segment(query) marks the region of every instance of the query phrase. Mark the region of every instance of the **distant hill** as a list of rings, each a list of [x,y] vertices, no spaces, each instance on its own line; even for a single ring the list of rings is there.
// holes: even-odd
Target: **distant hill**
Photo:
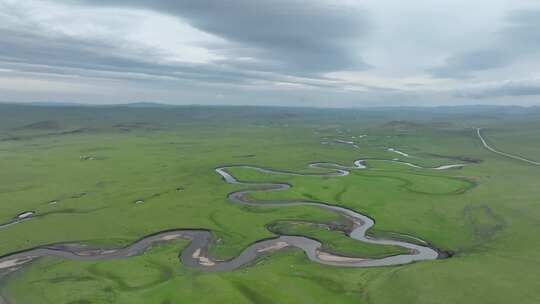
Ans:
[[[113,106],[125,106],[135,108],[146,108],[165,107],[174,107],[174,105],[160,103],[154,102],[137,102],[133,103],[129,103],[124,105],[120,105],[118,104]]]
[[[42,130],[55,130],[60,129],[60,124],[58,121],[54,120],[48,120],[44,121],[41,121],[29,124],[16,128],[14,129],[17,130],[37,130],[35,129]]]
[[[384,124],[383,127],[388,128],[403,129],[414,128],[422,126],[421,124],[415,122],[402,120],[399,120],[395,121],[391,121],[387,123]]]

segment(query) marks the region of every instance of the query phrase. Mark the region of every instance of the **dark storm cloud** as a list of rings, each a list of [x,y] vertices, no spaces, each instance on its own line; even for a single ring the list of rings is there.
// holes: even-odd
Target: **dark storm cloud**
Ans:
[[[249,68],[286,72],[292,74],[314,74],[332,71],[352,69],[364,69],[368,67],[356,53],[357,47],[368,30],[368,26],[366,13],[360,9],[309,0],[226,0],[222,1],[206,0],[155,1],[133,0],[85,0],[72,2],[100,6],[144,8],[180,17],[194,27],[223,38],[238,45],[230,49],[230,57],[246,56],[254,58],[254,61],[249,63]],[[243,61],[239,65],[247,65]],[[234,60],[228,63],[234,65]]]
[[[525,57],[532,55],[537,55],[540,47],[540,10],[534,10],[532,11],[517,11],[510,13],[506,20],[506,25],[496,35],[494,43],[488,47],[452,55],[447,58],[444,65],[431,70],[433,76],[443,78],[469,78],[473,72],[484,71],[508,66]]]

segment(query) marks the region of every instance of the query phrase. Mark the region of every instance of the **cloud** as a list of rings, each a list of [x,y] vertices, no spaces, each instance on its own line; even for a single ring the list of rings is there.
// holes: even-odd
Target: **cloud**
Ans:
[[[470,78],[475,73],[509,66],[518,61],[531,55],[537,57],[540,46],[540,10],[521,10],[511,12],[506,19],[506,23],[502,29],[496,33],[494,41],[485,47],[455,54],[448,57],[443,65],[429,70],[433,76],[443,78]]]
[[[45,33],[7,29],[0,29],[0,37],[2,37],[2,48],[0,48],[0,63],[4,69],[12,71],[41,74],[67,75],[85,77],[158,81],[163,80],[175,80],[187,83],[207,83],[249,85],[262,82],[271,82],[292,83],[307,86],[332,86],[332,80],[296,77],[269,72],[238,68],[227,64],[215,64],[172,62],[161,62],[162,53],[158,50],[147,48],[132,48],[123,46],[114,40],[73,37],[57,33]]]
[[[58,100],[127,102],[139,99],[187,103],[310,105],[417,105],[459,103],[471,98],[489,102],[491,97],[508,98],[499,102],[532,103],[537,93],[536,81],[516,80],[540,78],[540,8],[536,0],[480,0],[476,1],[452,0],[428,3],[424,0],[410,0],[405,7],[400,0],[375,1],[335,0],[153,0],[0,0],[0,94],[16,100]],[[481,9],[483,18],[477,18]]]
[[[479,99],[490,98],[511,97],[540,96],[540,79],[530,79],[528,80],[518,80],[506,81],[498,83],[487,84],[460,90],[455,93],[455,96],[462,98],[472,98]]]
[[[201,0],[159,1],[129,0],[87,0],[81,2],[90,5],[121,7],[146,8],[181,18],[197,29],[223,38],[233,44],[229,49],[221,49],[227,57],[227,63],[248,68],[276,71],[291,74],[309,74],[348,69],[364,69],[369,66],[361,60],[356,49],[369,30],[369,26],[367,12],[357,6],[342,4],[338,1],[288,0],[247,0],[225,1]],[[234,58],[251,58],[247,61],[234,60]]]
[[[490,50],[479,50],[451,56],[446,59],[443,66],[432,69],[431,72],[435,77],[444,78],[469,78],[473,72],[483,71],[506,66],[510,64],[514,59],[514,57],[506,51],[498,49],[494,49]]]
[[[343,69],[357,69],[366,67],[356,55],[353,46],[367,29],[362,11],[346,9],[339,5],[326,6],[308,1],[260,1],[255,5],[250,1],[176,1],[72,1],[70,6],[64,3],[0,0],[0,16],[6,20],[0,27],[0,63],[4,69],[30,74],[68,75],[91,78],[126,79],[152,81],[175,80],[194,85],[224,84],[246,86],[272,86],[277,90],[289,89],[330,88],[339,86],[340,80],[325,78],[324,72]],[[176,38],[175,34],[192,35],[191,39],[184,37]],[[169,36],[159,37],[160,32],[170,31]],[[211,54],[203,57],[195,55],[203,52]],[[167,45],[167,40],[181,40]],[[174,17],[177,23],[170,21],[168,16]],[[140,24],[152,20],[146,27]]]

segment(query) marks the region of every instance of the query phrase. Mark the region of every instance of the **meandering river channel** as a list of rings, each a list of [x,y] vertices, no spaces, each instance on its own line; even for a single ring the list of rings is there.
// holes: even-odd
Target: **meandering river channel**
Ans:
[[[341,256],[323,251],[321,242],[307,237],[282,235],[276,238],[261,240],[249,246],[233,259],[224,261],[213,259],[208,253],[209,246],[214,243],[212,231],[201,229],[182,229],[163,231],[143,238],[126,247],[110,249],[92,248],[83,244],[57,244],[39,247],[7,255],[0,258],[0,274],[11,272],[40,257],[50,256],[75,260],[103,260],[123,258],[139,255],[155,244],[180,239],[191,240],[190,244],[181,252],[181,260],[184,265],[208,272],[231,271],[244,266],[252,264],[260,257],[285,248],[294,248],[301,249],[311,261],[327,265],[346,267],[367,267],[401,265],[417,261],[432,260],[442,257],[439,252],[420,239],[410,242],[388,239],[381,239],[370,237],[366,233],[375,223],[373,219],[356,211],[324,202],[293,200],[275,200],[269,201],[252,199],[249,194],[258,192],[282,191],[293,187],[286,183],[265,183],[243,182],[236,179],[230,171],[234,168],[245,168],[269,174],[336,177],[349,175],[352,170],[359,170],[367,168],[363,160],[358,160],[350,167],[332,163],[311,163],[309,167],[327,169],[326,173],[298,173],[244,165],[240,166],[225,166],[214,169],[226,183],[245,186],[246,188],[228,194],[228,199],[234,203],[253,206],[285,207],[295,205],[313,206],[333,212],[352,222],[352,230],[348,233],[349,237],[360,242],[373,244],[398,246],[407,249],[408,253],[373,259],[369,259]],[[434,168],[424,168],[441,170],[453,168],[459,165],[448,165]],[[410,235],[405,237],[411,239]]]

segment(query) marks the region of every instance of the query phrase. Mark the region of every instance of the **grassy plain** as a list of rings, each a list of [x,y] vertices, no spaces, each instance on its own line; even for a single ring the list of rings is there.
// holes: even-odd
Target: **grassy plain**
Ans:
[[[37,211],[34,219],[0,229],[0,255],[45,244],[75,241],[120,247],[153,232],[175,228],[204,228],[212,230],[220,242],[211,248],[212,255],[228,259],[256,240],[275,236],[266,226],[278,225],[274,232],[300,234],[320,239],[334,252],[364,256],[399,253],[397,248],[356,245],[341,233],[304,225],[289,225],[285,221],[331,223],[341,221],[332,213],[306,206],[276,208],[238,206],[226,200],[227,193],[242,187],[225,184],[213,170],[220,165],[244,164],[306,172],[309,162],[326,161],[350,165],[357,159],[367,159],[369,170],[358,170],[345,177],[301,177],[265,174],[245,169],[233,169],[235,176],[248,181],[275,181],[292,183],[293,188],[287,191],[255,194],[259,198],[319,200],[351,208],[373,217],[377,223],[371,234],[405,233],[425,239],[438,248],[455,252],[453,258],[396,267],[349,269],[313,264],[300,251],[288,250],[259,261],[256,265],[228,273],[208,274],[184,267],[177,258],[186,241],[158,246],[135,258],[97,262],[68,261],[51,258],[42,259],[2,281],[2,293],[8,302],[29,303],[261,303],[540,303],[540,292],[535,287],[540,277],[540,237],[536,228],[540,223],[540,168],[502,157],[485,150],[471,128],[483,127],[488,141],[502,150],[540,161],[540,111],[509,108],[454,108],[440,109],[336,110],[216,107],[139,108],[125,107],[35,107],[0,105],[0,224],[25,211]],[[398,158],[425,166],[466,162],[464,169],[441,171],[422,169],[376,160]],[[320,144],[333,139],[355,140],[360,149],[342,143]],[[390,147],[409,153],[409,159],[386,150]]]

